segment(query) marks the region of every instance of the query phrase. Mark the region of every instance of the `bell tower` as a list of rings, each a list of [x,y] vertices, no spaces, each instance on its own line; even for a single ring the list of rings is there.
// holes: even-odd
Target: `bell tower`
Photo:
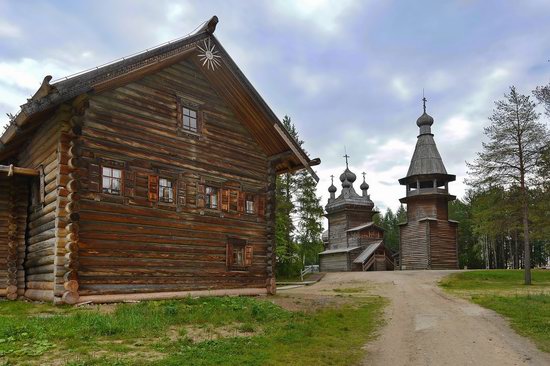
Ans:
[[[448,202],[457,198],[449,193],[448,184],[456,179],[455,175],[448,174],[438,151],[431,129],[434,119],[426,113],[426,98],[423,98],[424,113],[416,121],[419,131],[416,145],[407,174],[404,178],[399,179],[400,184],[406,186],[406,196],[399,200],[407,205],[407,222],[400,224],[400,263],[401,269],[458,269],[457,238],[458,222],[448,219]]]

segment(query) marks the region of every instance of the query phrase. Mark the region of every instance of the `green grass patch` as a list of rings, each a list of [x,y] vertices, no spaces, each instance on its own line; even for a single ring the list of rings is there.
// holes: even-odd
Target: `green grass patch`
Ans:
[[[450,293],[464,297],[479,305],[497,312],[508,319],[513,329],[522,335],[531,338],[542,351],[550,352],[550,271],[538,270],[532,271],[532,286],[523,285],[523,270],[482,270],[456,273],[445,278],[440,282],[440,286]]]
[[[60,359],[62,365],[82,366],[95,365],[279,365],[286,364],[347,365],[361,359],[363,352],[360,347],[371,338],[379,323],[380,313],[385,301],[380,298],[363,299],[337,307],[329,307],[307,312],[290,312],[266,300],[246,297],[214,297],[206,298],[146,302],[105,306],[66,307],[20,302],[0,302],[0,365],[30,365],[47,364]]]
[[[440,284],[444,288],[450,290],[455,290],[475,291],[479,290],[500,291],[533,291],[538,292],[550,289],[550,271],[544,270],[532,270],[532,285],[526,287],[523,283],[523,276],[524,272],[521,270],[480,270],[478,271],[471,271],[455,273],[443,279]]]

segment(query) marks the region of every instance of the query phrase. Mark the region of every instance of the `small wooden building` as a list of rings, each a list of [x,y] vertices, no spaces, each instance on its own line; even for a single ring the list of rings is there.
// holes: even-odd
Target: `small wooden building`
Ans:
[[[346,169],[339,178],[342,183],[342,190],[339,196],[335,198],[336,188],[333,183],[329,188],[330,197],[325,208],[328,221],[328,229],[323,235],[325,250],[320,253],[320,268],[321,272],[347,271],[393,270],[394,266],[391,251],[384,246],[384,229],[378,226],[372,222],[373,216],[377,211],[373,210],[374,205],[368,193],[368,185],[363,174],[364,180],[360,187],[362,195],[357,194],[352,186],[357,176],[348,169],[346,155]]]
[[[406,185],[406,196],[399,201],[407,204],[407,222],[400,224],[400,245],[399,260],[401,269],[458,269],[457,235],[458,223],[448,219],[448,202],[455,199],[453,195],[449,194],[448,183],[455,180],[455,176],[448,174],[436,146],[431,129],[434,119],[426,113],[425,98],[424,101],[424,114],[416,121],[420,129],[416,146],[407,175],[399,180],[400,185]]]
[[[215,16],[195,34],[51,84],[49,75],[34,96],[22,107],[0,139],[0,296],[69,303],[171,298],[195,294],[246,294],[273,293],[275,289],[274,274],[275,180],[278,173],[306,168],[316,177],[310,166],[319,163],[318,159],[310,160],[249,82],[213,34],[218,20]]]

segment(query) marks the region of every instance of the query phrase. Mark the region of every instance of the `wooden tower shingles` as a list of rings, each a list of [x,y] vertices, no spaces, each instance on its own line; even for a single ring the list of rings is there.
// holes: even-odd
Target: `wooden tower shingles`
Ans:
[[[418,118],[417,123],[420,130],[414,153],[406,177],[399,179],[399,183],[406,186],[406,196],[400,199],[400,202],[407,204],[407,222],[400,224],[400,261],[401,269],[458,269],[457,242],[457,231],[458,223],[448,219],[448,202],[454,200],[455,196],[449,194],[448,183],[455,180],[456,176],[447,173],[431,132],[431,127],[434,121],[432,117],[427,114],[424,100],[424,113]]]

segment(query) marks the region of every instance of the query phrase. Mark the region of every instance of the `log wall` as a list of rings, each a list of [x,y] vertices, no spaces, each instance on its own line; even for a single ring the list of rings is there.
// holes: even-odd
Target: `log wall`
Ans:
[[[458,269],[457,244],[457,224],[453,222],[438,220],[438,221],[429,221],[430,229],[430,259],[431,269]]]
[[[191,62],[184,61],[122,87],[91,96],[82,129],[80,158],[82,177],[79,210],[78,261],[78,293],[83,298],[96,295],[237,288],[267,288],[272,277],[274,245],[273,228],[268,227],[267,219],[273,220],[274,205],[270,197],[264,204],[270,176],[275,176],[272,167],[252,136]],[[256,201],[256,214],[245,214],[240,203],[237,211],[227,204],[226,198],[220,196],[220,209],[204,208],[204,188],[208,185],[243,193],[253,193]],[[178,125],[178,96],[199,106],[202,129],[200,135],[185,133]],[[229,236],[243,239],[251,246],[252,264],[243,270],[233,270],[228,267],[227,245]],[[174,204],[165,204],[150,199],[151,176],[173,178],[178,184]],[[100,183],[101,165],[114,164],[123,171],[123,187],[121,196],[102,193]]]
[[[38,196],[33,204],[29,204],[26,239],[26,255],[24,263],[25,275],[24,296],[32,300],[52,301],[54,297],[54,281],[57,229],[58,220],[56,220],[57,213],[59,189],[59,164],[58,147],[62,124],[59,120],[68,119],[69,113],[66,107],[61,107],[55,116],[43,124],[30,140],[28,146],[19,154],[18,161],[19,166],[37,169],[43,167],[44,185],[43,193],[37,192]],[[33,185],[36,181],[31,183],[31,190]]]
[[[426,221],[409,221],[408,223],[400,226],[400,264],[402,269],[429,269],[429,247],[428,243],[429,227]]]

